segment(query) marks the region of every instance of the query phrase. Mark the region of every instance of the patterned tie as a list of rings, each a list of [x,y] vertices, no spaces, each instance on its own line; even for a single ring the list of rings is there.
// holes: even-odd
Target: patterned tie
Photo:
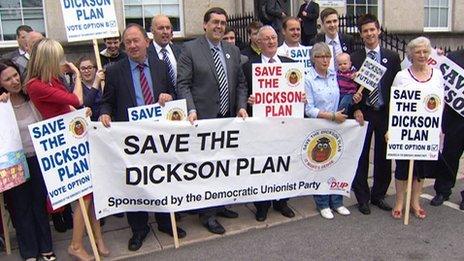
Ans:
[[[154,101],[152,93],[146,77],[144,71],[145,64],[138,64],[137,67],[139,69],[140,77],[140,83],[142,92],[144,99],[145,105],[148,105],[153,103]]]
[[[332,58],[334,66],[335,71],[339,70],[338,69],[338,64],[336,62],[336,42],[335,40],[331,40],[329,43],[329,44],[332,48],[332,53],[333,57]]]
[[[228,99],[229,95],[228,90],[228,84],[227,79],[223,65],[219,56],[220,54],[220,50],[216,47],[215,47],[210,50],[212,50],[214,62],[219,82],[220,105],[220,109],[219,111],[220,115],[225,116],[228,111]]]
[[[376,88],[372,90],[368,96],[368,98],[367,103],[376,108],[378,108],[380,104],[379,103],[379,93],[380,83],[379,83]],[[369,51],[368,53],[368,57],[377,62],[379,62],[375,51]]]
[[[274,63],[277,61],[273,58],[270,58],[268,62],[269,63]]]
[[[163,60],[167,65],[168,69],[169,79],[173,86],[177,85],[176,84],[176,79],[175,72],[173,68],[172,64],[169,59],[168,55],[167,50],[164,46],[161,50],[161,51],[163,55]]]

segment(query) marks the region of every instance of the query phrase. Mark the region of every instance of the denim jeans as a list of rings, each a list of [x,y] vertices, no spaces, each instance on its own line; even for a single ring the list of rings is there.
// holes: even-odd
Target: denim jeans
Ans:
[[[333,209],[343,206],[343,196],[339,195],[335,195],[331,194],[332,195],[314,195],[314,200],[319,211],[320,210],[331,207]]]
[[[353,98],[353,94],[340,94],[339,108],[337,109],[340,110],[345,109],[343,113],[349,115],[351,112],[352,107],[353,103],[352,98]]]

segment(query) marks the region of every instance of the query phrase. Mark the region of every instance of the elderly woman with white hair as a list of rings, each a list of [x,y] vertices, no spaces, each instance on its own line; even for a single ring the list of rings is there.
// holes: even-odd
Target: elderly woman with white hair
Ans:
[[[311,61],[313,65],[310,70],[305,79],[305,87],[307,102],[305,109],[306,116],[313,118],[319,118],[324,119],[338,123],[343,123],[347,117],[343,110],[337,111],[339,103],[339,88],[335,72],[329,69],[331,58],[331,52],[329,46],[325,43],[321,42],[315,44],[311,51]],[[331,209],[342,215],[350,215],[349,210],[343,206],[343,195],[314,195],[314,199],[321,216],[327,219],[333,219],[334,217]]]
[[[443,76],[440,70],[431,67],[427,62],[431,53],[431,44],[429,39],[421,36],[410,41],[407,46],[407,56],[412,64],[407,68],[399,72],[395,78],[392,87],[397,87],[401,86],[407,88],[408,85],[413,84],[422,88],[443,88]],[[409,168],[407,160],[396,160],[395,178],[396,196],[395,206],[392,211],[392,217],[396,219],[402,218],[403,210],[404,196],[406,188],[406,183]],[[420,206],[420,197],[423,184],[423,180],[426,175],[427,169],[423,161],[415,161],[413,172],[414,178],[412,186],[411,206],[411,210],[417,218],[422,219],[426,218],[426,211]]]

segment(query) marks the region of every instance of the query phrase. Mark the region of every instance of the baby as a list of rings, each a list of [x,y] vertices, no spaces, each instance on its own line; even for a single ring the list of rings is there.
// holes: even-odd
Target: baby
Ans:
[[[346,53],[342,53],[336,56],[336,61],[338,66],[337,77],[340,93],[339,110],[345,109],[344,112],[345,114],[349,114],[351,110],[353,103],[353,95],[356,93],[358,85],[353,80],[356,72],[352,66],[350,55]]]

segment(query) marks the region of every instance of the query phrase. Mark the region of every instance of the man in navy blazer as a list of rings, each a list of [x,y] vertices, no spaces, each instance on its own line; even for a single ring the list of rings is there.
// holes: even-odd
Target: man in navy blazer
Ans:
[[[337,55],[343,52],[350,54],[354,51],[353,50],[354,40],[352,36],[347,34],[339,33],[339,22],[338,13],[335,9],[331,8],[326,8],[321,12],[320,17],[322,22],[322,26],[324,33],[321,33],[311,40],[310,45],[313,45],[318,42],[324,42],[329,45],[335,53],[333,54],[332,59],[332,63],[335,64],[336,59],[336,55]]]
[[[252,67],[254,63],[264,64],[269,63],[279,63],[294,62],[293,60],[284,56],[277,55],[278,36],[275,30],[270,25],[266,25],[261,27],[258,33],[258,45],[262,52],[260,56],[254,56],[246,63],[243,66],[244,73],[247,80],[249,96],[252,92]],[[266,201],[254,202],[256,209],[255,217],[257,221],[262,222],[266,220],[268,211],[272,201],[273,208],[284,216],[290,218],[294,217],[295,215],[292,209],[287,204],[288,199],[279,199],[281,200]]]
[[[366,14],[358,18],[358,28],[364,43],[364,48],[351,54],[352,64],[358,71],[369,53],[374,56],[377,61],[388,69],[381,79],[379,86],[380,90],[378,100],[374,100],[367,89],[364,89],[361,102],[354,105],[353,109],[355,118],[358,122],[369,121],[369,124],[362,153],[359,159],[358,166],[353,183],[353,187],[358,203],[358,208],[360,212],[366,215],[370,214],[369,201],[383,210],[388,211],[392,209],[386,202],[384,198],[391,180],[391,161],[386,159],[386,144],[385,135],[388,128],[390,89],[396,75],[401,69],[399,56],[396,52],[380,47],[380,41],[379,37],[381,33],[380,26],[376,16],[370,14]],[[369,152],[370,151],[372,135],[374,135],[375,144],[374,151],[374,180],[372,190],[369,190],[368,182]]]
[[[140,73],[138,65],[142,65],[153,98],[152,102],[147,104],[158,102],[163,106],[165,102],[172,101],[174,90],[172,85],[168,80],[168,73],[165,63],[148,56],[147,51],[149,40],[144,29],[139,24],[129,24],[123,32],[123,41],[128,57],[127,57],[108,67],[106,73],[106,84],[103,95],[100,120],[105,127],[110,127],[111,121],[128,121],[128,108],[146,105],[140,80]],[[132,231],[133,235],[129,241],[128,249],[132,251],[138,250],[142,245],[145,238],[150,230],[148,223],[148,212],[127,212],[127,219]],[[171,224],[168,213],[156,213],[155,215],[158,225],[158,229],[163,232],[172,235]],[[186,232],[177,227],[179,237],[185,237]]]

